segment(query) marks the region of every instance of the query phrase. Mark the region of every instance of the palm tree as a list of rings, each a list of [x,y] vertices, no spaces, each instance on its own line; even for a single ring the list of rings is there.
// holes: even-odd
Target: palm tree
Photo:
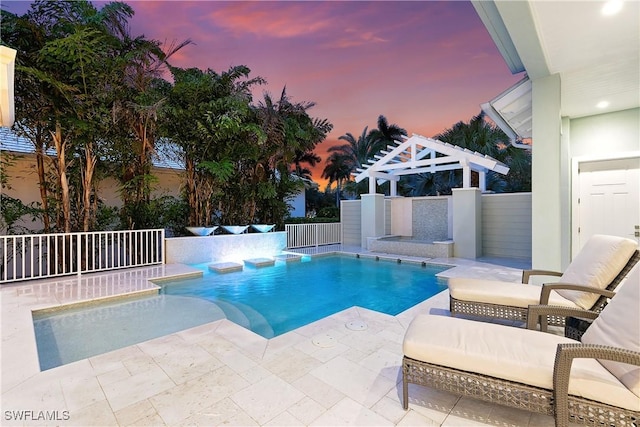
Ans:
[[[376,145],[380,144],[380,149],[384,149],[389,144],[391,144],[395,141],[401,141],[403,136],[407,136],[407,131],[395,124],[389,124],[385,116],[380,115],[377,122],[378,128],[370,130],[369,137],[374,141],[376,141]]]
[[[344,182],[349,181],[351,174],[351,169],[349,165],[349,156],[334,150],[329,156],[326,161],[326,165],[322,173],[322,178],[329,180],[329,186],[334,182],[336,182],[336,205],[339,206],[340,196],[340,191]]]
[[[310,176],[310,171],[301,165],[307,162],[311,167],[321,160],[313,151],[318,143],[322,142],[334,126],[325,119],[311,118],[307,111],[315,106],[315,102],[295,102],[287,95],[285,86],[282,91],[278,100],[274,101],[267,92],[264,96],[264,101],[260,102],[256,110],[259,122],[267,136],[265,144],[261,147],[262,157],[260,164],[265,172],[265,176],[270,179],[275,189],[275,197],[263,197],[263,202],[260,210],[265,218],[280,225],[288,210],[286,202],[293,194],[300,190],[302,184],[299,180],[291,178],[291,169],[292,165],[300,177]]]

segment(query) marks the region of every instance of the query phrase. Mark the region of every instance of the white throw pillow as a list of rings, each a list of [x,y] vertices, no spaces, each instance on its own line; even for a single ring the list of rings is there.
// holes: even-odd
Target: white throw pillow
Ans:
[[[605,289],[624,267],[638,247],[637,241],[614,236],[600,235],[593,235],[586,243],[561,277],[559,282],[595,287],[599,289]],[[596,294],[590,294],[578,291],[564,290],[556,291],[565,298],[572,301],[577,305],[585,309],[590,309],[600,296]]]
[[[623,283],[619,286],[618,291],[598,317],[584,334],[581,341],[586,344],[597,344],[628,349],[635,351],[640,351],[640,264],[636,264]],[[640,398],[640,367],[611,361],[601,360],[599,361],[604,366],[635,394]]]

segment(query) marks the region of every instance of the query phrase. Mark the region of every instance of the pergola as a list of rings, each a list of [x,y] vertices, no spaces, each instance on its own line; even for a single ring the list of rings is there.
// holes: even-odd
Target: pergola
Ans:
[[[386,150],[382,150],[371,159],[354,173],[356,182],[361,182],[364,178],[369,178],[369,194],[376,194],[376,183],[381,184],[390,180],[390,196],[397,196],[397,183],[402,175],[409,175],[459,169],[463,169],[463,188],[469,188],[471,184],[471,170],[479,173],[480,190],[484,192],[486,188],[486,172],[493,171],[505,175],[509,172],[509,167],[503,163],[489,156],[417,134],[413,135],[402,142],[395,140],[396,146],[389,145]]]

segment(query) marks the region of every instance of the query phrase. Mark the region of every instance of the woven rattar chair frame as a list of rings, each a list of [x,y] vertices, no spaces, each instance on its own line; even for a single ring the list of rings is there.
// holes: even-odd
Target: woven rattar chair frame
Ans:
[[[480,302],[461,300],[456,299],[450,296],[450,311],[452,316],[463,315],[489,319],[500,319],[527,322],[528,308]],[[601,295],[590,310],[599,313],[606,305],[612,294],[601,292],[594,292],[594,288],[574,284],[556,283],[551,283],[542,285],[541,292],[540,304],[544,305],[548,304],[548,300],[551,290],[563,289],[580,290],[591,293],[600,293]],[[610,292],[614,291],[623,280],[633,267],[640,259],[640,252],[636,250],[625,266],[606,288],[605,290]],[[523,283],[527,283],[530,277],[536,275],[554,275],[559,276],[561,273],[542,270],[525,270],[523,273]],[[543,328],[546,328],[546,324],[554,326],[564,326],[566,317],[549,315],[544,323]]]
[[[425,386],[498,404],[548,415],[555,415],[557,427],[566,427],[569,422],[594,426],[614,426],[635,427],[640,419],[640,412],[617,407],[568,394],[568,385],[572,360],[576,358],[589,358],[608,359],[640,366],[640,353],[617,348],[582,344],[558,344],[553,376],[554,390],[549,390],[511,381],[424,362],[403,356],[403,408],[408,410],[408,387],[409,383]]]

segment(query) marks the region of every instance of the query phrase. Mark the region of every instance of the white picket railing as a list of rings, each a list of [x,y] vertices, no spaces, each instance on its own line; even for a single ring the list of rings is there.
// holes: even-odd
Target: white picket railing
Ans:
[[[151,265],[164,263],[164,229],[154,229],[152,230],[135,230],[26,235],[8,235],[0,236],[0,283],[4,283],[77,274]]]
[[[292,248],[311,247],[332,244],[340,244],[342,241],[342,230],[341,223],[315,223],[311,224],[285,224],[285,230],[287,233],[287,248]]]

